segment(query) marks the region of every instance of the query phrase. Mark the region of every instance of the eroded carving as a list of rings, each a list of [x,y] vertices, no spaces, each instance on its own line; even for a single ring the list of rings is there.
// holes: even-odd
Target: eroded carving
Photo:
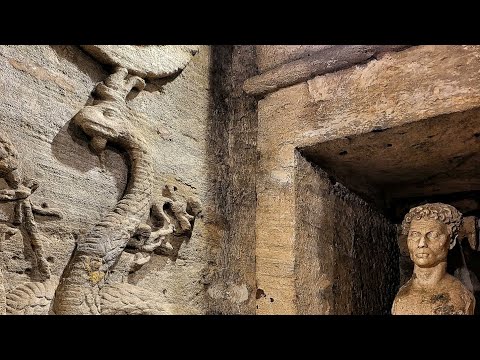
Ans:
[[[52,278],[49,264],[46,258],[43,244],[46,239],[39,231],[35,219],[35,214],[58,218],[62,217],[60,211],[49,207],[45,202],[40,207],[31,201],[30,197],[39,186],[37,181],[33,179],[24,179],[19,168],[18,154],[13,144],[4,134],[0,134],[0,178],[4,179],[9,188],[0,190],[0,203],[10,202],[14,203],[14,216],[11,224],[0,224],[0,247],[6,236],[13,236],[20,231],[23,237],[29,240],[35,255],[35,260],[41,280],[22,284],[6,294],[3,276],[0,270],[0,314],[19,314],[47,314],[58,279]]]
[[[455,244],[462,219],[462,214],[452,206],[441,203],[433,203],[412,208],[405,217],[402,226],[402,233],[408,236],[407,243],[410,257],[414,263],[414,271],[412,277],[400,289],[395,298],[392,309],[392,314],[397,315],[405,314],[444,315],[470,315],[474,313],[475,299],[472,293],[456,278],[446,273],[447,261],[447,253]]]
[[[134,114],[127,105],[126,100],[127,96],[134,87],[141,91],[145,85],[144,80],[137,76],[131,76],[126,69],[120,67],[103,82],[96,87],[94,104],[86,106],[73,118],[73,122],[90,138],[90,148],[99,156],[109,142],[127,151],[130,163],[129,179],[125,193],[114,209],[110,212],[83,237],[79,240],[72,256],[62,276],[54,298],[53,309],[56,314],[163,314],[171,312],[170,304],[162,304],[155,294],[130,284],[109,282],[109,275],[125,249],[136,250],[135,266],[140,266],[149,261],[149,253],[161,246],[169,248],[165,235],[186,233],[191,230],[194,215],[186,213],[187,207],[199,210],[199,205],[193,201],[190,205],[181,201],[169,191],[160,196],[153,194],[154,173],[151,158],[145,141],[132,124]],[[176,230],[165,210],[169,207],[180,228]],[[160,226],[156,229],[147,224],[151,215]]]
[[[35,218],[35,214],[59,218],[63,217],[57,209],[50,209],[47,203],[43,203],[40,207],[31,201],[30,197],[37,189],[39,185],[37,181],[33,179],[24,179],[19,169],[18,160],[18,154],[10,140],[4,135],[0,137],[0,177],[4,178],[10,189],[4,189],[0,190],[0,202],[14,202],[14,218],[12,222],[14,226],[19,226],[23,236],[29,240],[34,252],[39,272],[43,279],[48,279],[51,275],[49,263],[47,262],[43,244],[45,240],[38,230]]]

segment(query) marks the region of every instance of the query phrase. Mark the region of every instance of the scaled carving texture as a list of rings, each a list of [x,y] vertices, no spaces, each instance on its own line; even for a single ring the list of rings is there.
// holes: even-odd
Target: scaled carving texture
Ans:
[[[141,91],[145,86],[144,80],[136,76],[130,76],[125,68],[120,67],[96,88],[96,98],[93,104],[85,107],[72,120],[90,139],[90,148],[100,156],[109,142],[116,144],[128,152],[130,167],[130,177],[125,194],[113,211],[109,212],[102,220],[79,241],[72,257],[63,274],[54,300],[53,309],[56,314],[100,314],[104,308],[110,313],[127,313],[160,314],[170,313],[166,306],[147,291],[136,286],[109,282],[108,275],[113,269],[125,248],[134,236],[143,236],[145,240],[140,249],[147,253],[162,245],[163,237],[176,229],[171,226],[171,220],[165,212],[167,208],[172,209],[174,216],[180,225],[179,232],[190,231],[194,217],[186,212],[186,204],[178,204],[178,200],[163,196],[153,197],[152,188],[155,181],[151,158],[145,141],[132,124],[131,119],[134,115],[126,105],[126,97],[134,87]],[[162,226],[154,231],[146,223],[149,219],[151,213]]]
[[[178,123],[173,123],[168,131],[162,127],[164,119],[150,119],[146,113],[163,114],[141,108],[147,104],[158,104],[165,87],[174,90],[166,93],[168,99],[189,97],[182,74],[177,77],[179,85],[149,84],[144,92],[145,80],[130,73],[125,67],[119,66],[96,86],[93,96],[71,119],[54,139],[52,145],[53,155],[68,166],[79,156],[83,156],[84,168],[92,167],[87,162],[95,159],[101,175],[111,163],[121,174],[125,161],[127,178],[117,177],[117,203],[113,209],[99,200],[104,211],[93,210],[101,216],[91,220],[88,212],[83,219],[71,221],[71,208],[82,207],[83,203],[63,203],[61,198],[52,206],[42,199],[45,191],[31,198],[32,194],[44,184],[27,176],[38,171],[23,163],[31,150],[26,146],[15,146],[30,135],[16,129],[29,127],[29,121],[0,118],[0,203],[10,205],[11,211],[0,207],[0,254],[3,258],[0,270],[0,313],[15,314],[149,314],[198,313],[202,311],[201,274],[206,263],[201,229],[193,226],[198,217],[203,216],[199,193],[204,189],[202,176],[195,178],[183,170],[190,154],[195,158],[203,156],[203,136],[189,136],[200,151],[196,153],[189,146],[180,153],[176,149],[186,144],[181,137],[169,134]],[[34,72],[30,66],[31,56],[25,47],[0,47],[0,71],[11,72],[8,63],[17,71],[42,80],[53,79],[53,71],[46,78],[46,67],[36,65]],[[39,47],[42,54],[51,57],[36,59],[48,64],[51,59],[66,57],[80,69],[93,76],[85,56],[73,47],[55,47],[56,57],[48,47]],[[208,56],[204,57],[188,75],[207,80]],[[68,144],[75,149],[68,158],[54,149],[59,144]],[[203,101],[207,96],[199,92],[196,117],[205,116]],[[64,171],[60,168],[53,173],[53,179],[68,181],[70,177],[56,177]],[[165,135],[172,150],[159,145],[159,134],[162,141]],[[98,200],[87,196],[85,204],[96,204]],[[188,61],[184,61],[170,75],[183,69]],[[186,116],[183,109],[169,117]],[[69,244],[72,238],[76,244],[71,254]],[[203,128],[195,124],[187,132]],[[50,189],[55,189],[55,183],[45,182]],[[13,132],[12,141],[6,136],[12,128]],[[151,122],[158,128],[156,132],[149,128]],[[159,105],[168,111],[172,104]],[[34,157],[34,167],[42,166]],[[27,59],[12,59],[20,54]],[[193,159],[192,174],[197,166]],[[63,224],[66,212],[68,225]],[[21,265],[28,270],[17,271]],[[4,58],[9,59],[4,70]],[[159,169],[159,158],[164,167]],[[43,220],[38,225],[37,215]],[[170,156],[176,150],[178,157]],[[79,70],[67,68],[71,73]],[[64,83],[57,79],[54,84]],[[85,147],[88,155],[79,146]],[[91,181],[98,182],[98,176]],[[47,198],[53,198],[50,191]]]

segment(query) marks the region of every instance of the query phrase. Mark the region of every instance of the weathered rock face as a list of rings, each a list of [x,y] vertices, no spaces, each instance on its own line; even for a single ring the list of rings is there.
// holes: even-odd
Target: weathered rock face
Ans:
[[[87,146],[90,138],[70,120],[86,105],[92,105],[91,94],[97,84],[106,79],[111,68],[104,68],[76,46],[1,46],[0,51],[0,67],[2,95],[0,99],[0,131],[10,138],[18,153],[22,177],[37,179],[39,187],[29,198],[33,204],[49,203],[43,207],[59,209],[62,219],[34,215],[37,229],[43,240],[44,253],[53,277],[60,277],[72,253],[76,239],[80,239],[112,209],[124,194],[132,165],[123,147],[109,142],[105,151],[98,156]],[[183,58],[184,70],[174,79],[149,81],[143,91],[128,94],[127,102],[137,137],[144,140],[145,151],[150,155],[154,181],[151,188],[152,196],[173,197],[164,193],[166,184],[180,202],[195,199],[192,204],[205,204],[205,212],[189,207],[188,211],[197,213],[192,233],[187,235],[171,234],[165,238],[169,245],[150,254],[151,259],[132,274],[130,254],[124,253],[109,275],[110,282],[129,283],[153,294],[164,303],[175,304],[174,313],[201,313],[206,311],[205,287],[201,280],[208,266],[207,235],[203,221],[209,218],[206,167],[206,125],[210,112],[209,76],[210,72],[210,47],[201,47],[187,66]],[[42,277],[38,267],[38,257],[26,237],[19,233],[5,238],[2,242],[2,266],[5,291],[9,292],[19,285]],[[0,204],[0,220],[11,223],[14,215],[13,203]],[[176,205],[163,209],[172,216]],[[7,184],[2,180],[0,189],[8,188]],[[117,292],[131,293],[129,287]],[[181,224],[172,221],[178,230]],[[155,228],[163,224],[150,223]]]
[[[311,56],[326,49],[334,47],[336,45],[295,45],[271,46],[257,45],[255,50],[257,55],[257,63],[259,72],[263,73],[276,67],[296,60]]]
[[[375,57],[379,57],[383,52],[402,50],[408,46],[392,45],[387,46],[379,45],[367,45],[331,46],[320,45],[321,46],[282,46],[276,47],[262,46],[256,47],[260,55],[258,63],[265,71],[258,75],[247,80],[244,85],[244,89],[247,93],[257,95],[264,95],[284,87],[299,83],[308,80],[314,76],[332,72],[347,68],[355,64],[368,61]],[[271,60],[274,55],[274,60]]]
[[[178,45],[145,45],[141,46],[127,45],[83,45],[81,47],[102,63],[114,66],[120,66],[125,68],[131,73],[141,77],[152,78],[161,78],[171,76],[180,72],[188,63],[193,55],[198,52],[198,46]]]

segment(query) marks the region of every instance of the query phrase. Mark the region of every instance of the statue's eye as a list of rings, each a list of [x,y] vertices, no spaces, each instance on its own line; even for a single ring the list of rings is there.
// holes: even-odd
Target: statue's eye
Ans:
[[[438,238],[438,234],[439,235],[436,231],[431,231],[433,232],[429,232],[427,235],[427,238],[429,239],[433,239],[431,240]]]
[[[412,237],[416,238],[420,236],[420,233],[416,231],[410,231],[409,235]]]

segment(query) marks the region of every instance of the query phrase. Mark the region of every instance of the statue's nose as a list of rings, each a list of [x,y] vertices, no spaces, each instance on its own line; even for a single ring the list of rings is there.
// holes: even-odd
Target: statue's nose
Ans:
[[[426,247],[426,242],[425,235],[422,235],[419,241],[418,246],[420,248]]]

